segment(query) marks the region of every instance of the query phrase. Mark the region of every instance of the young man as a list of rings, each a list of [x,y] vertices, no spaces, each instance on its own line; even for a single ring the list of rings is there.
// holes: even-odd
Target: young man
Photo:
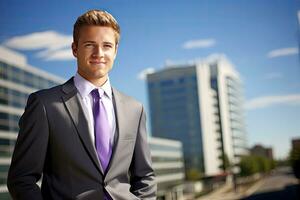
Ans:
[[[62,85],[49,89],[36,92],[29,96],[25,111],[20,120],[20,129],[13,156],[8,176],[8,187],[13,199],[35,200],[44,199],[64,200],[69,199],[89,199],[93,200],[102,199],[126,200],[143,199],[156,199],[156,185],[152,168],[149,148],[147,142],[145,113],[141,104],[130,97],[126,96],[110,86],[108,74],[112,68],[117,52],[120,34],[120,29],[115,19],[108,12],[97,10],[91,10],[79,17],[74,25],[72,51],[77,60],[77,74]],[[36,183],[43,174],[41,189]]]

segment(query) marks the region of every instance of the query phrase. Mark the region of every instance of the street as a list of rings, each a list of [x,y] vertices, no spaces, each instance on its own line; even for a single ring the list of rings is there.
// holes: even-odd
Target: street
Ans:
[[[282,168],[276,170],[271,174],[253,184],[246,188],[240,189],[236,192],[230,187],[226,186],[207,195],[198,198],[198,200],[235,200],[239,199],[246,200],[300,200],[300,186],[297,179],[294,176],[290,168]]]
[[[300,200],[300,187],[297,181],[297,180],[292,173],[290,169],[286,168],[277,171],[272,175],[264,179],[260,186],[253,194],[243,200],[283,200],[281,199],[288,200]]]

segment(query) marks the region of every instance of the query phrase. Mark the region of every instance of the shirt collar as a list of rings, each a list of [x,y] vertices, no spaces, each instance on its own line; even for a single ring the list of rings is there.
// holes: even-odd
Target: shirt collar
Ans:
[[[84,78],[78,73],[76,73],[76,74],[74,77],[74,82],[75,86],[79,92],[82,98],[84,98],[88,96],[93,89],[99,88],[103,89],[105,94],[111,99],[112,99],[112,91],[110,83],[109,76],[106,82],[100,87],[97,87],[90,82]]]

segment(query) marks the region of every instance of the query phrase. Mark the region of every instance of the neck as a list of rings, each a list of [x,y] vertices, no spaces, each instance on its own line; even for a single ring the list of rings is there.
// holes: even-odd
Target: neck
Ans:
[[[99,87],[103,86],[106,82],[107,80],[107,76],[105,77],[103,77],[99,79],[92,79],[88,80],[87,78],[87,80],[93,84],[94,86]]]
[[[103,77],[99,78],[95,78],[87,77],[82,74],[78,71],[77,72],[78,74],[85,79],[94,85],[94,86],[99,87],[103,86],[106,82],[108,80],[108,76],[107,75]]]

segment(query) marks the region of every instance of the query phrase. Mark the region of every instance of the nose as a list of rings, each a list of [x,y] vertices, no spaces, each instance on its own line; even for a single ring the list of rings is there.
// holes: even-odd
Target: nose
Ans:
[[[93,53],[93,56],[96,57],[103,57],[104,56],[104,52],[101,46],[95,46]]]

